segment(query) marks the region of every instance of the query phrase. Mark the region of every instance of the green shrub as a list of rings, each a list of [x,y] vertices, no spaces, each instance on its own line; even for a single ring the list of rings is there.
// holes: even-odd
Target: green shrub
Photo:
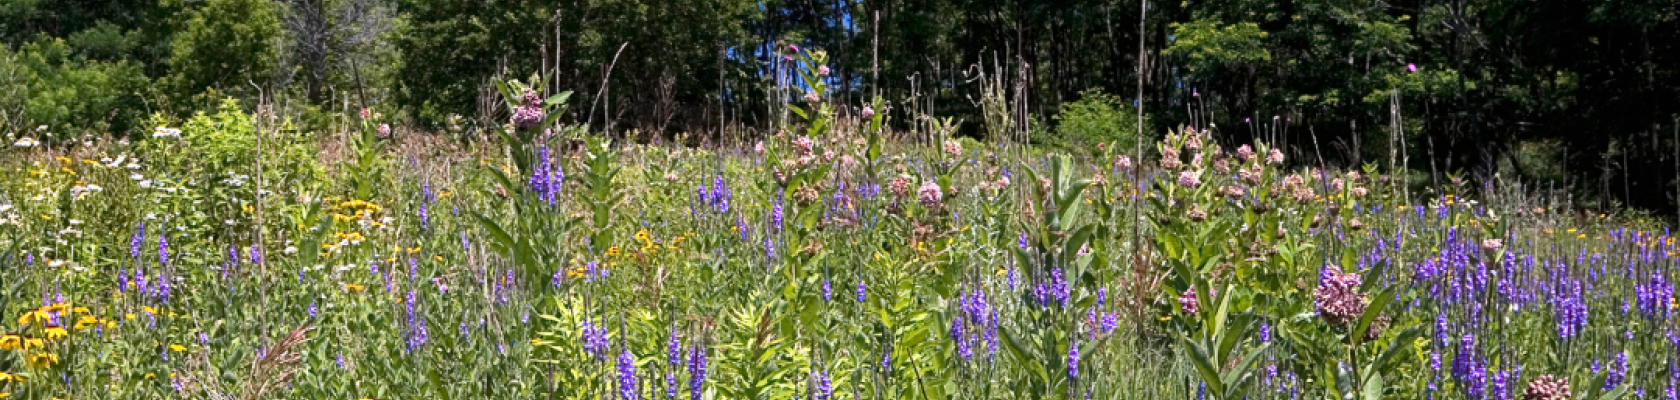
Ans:
[[[1080,100],[1064,105],[1054,118],[1057,122],[1053,135],[1048,136],[1042,143],[1054,147],[1058,147],[1074,152],[1082,152],[1093,151],[1099,143],[1104,143],[1122,148],[1132,148],[1137,137],[1137,115],[1135,109],[1126,106],[1119,97],[1103,93],[1097,89],[1082,91]],[[1146,118],[1144,125],[1148,125]]]
[[[236,99],[223,99],[215,113],[198,112],[180,127],[178,135],[150,133],[139,144],[137,154],[151,166],[145,174],[155,187],[176,189],[156,193],[164,209],[177,212],[188,229],[223,236],[233,234],[253,216],[247,209],[256,193],[253,176],[258,155],[255,117],[242,111]],[[306,136],[285,134],[273,135],[264,143],[264,180],[269,183],[265,191],[286,195],[294,195],[315,189],[324,178],[325,173],[318,159],[319,148]],[[161,113],[151,118],[151,124],[163,129],[170,125],[170,120]]]
[[[13,131],[47,125],[52,137],[64,138],[88,130],[121,132],[130,130],[145,114],[139,94],[149,82],[139,65],[131,61],[108,62],[79,60],[62,39],[48,39],[29,44],[15,52],[0,47],[0,95],[0,116],[18,126],[8,127]]]

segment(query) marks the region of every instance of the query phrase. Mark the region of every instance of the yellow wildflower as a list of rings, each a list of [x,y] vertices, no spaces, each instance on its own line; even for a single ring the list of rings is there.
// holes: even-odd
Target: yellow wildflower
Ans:
[[[23,338],[22,344],[21,348],[25,350],[33,348],[40,348],[44,347],[44,341],[39,338]]]
[[[93,316],[89,315],[83,315],[77,322],[74,326],[74,329],[79,331],[84,329],[90,325],[96,325],[99,323],[99,319]]]
[[[181,352],[187,349],[183,346],[176,344],[171,344],[168,346],[171,351],[176,352]]]
[[[640,242],[647,242],[651,240],[650,238],[651,236],[649,232],[645,229],[637,231],[634,235],[633,240]]]
[[[26,311],[18,317],[17,323],[20,327],[29,325],[38,321],[43,323],[51,318],[48,313],[40,309],[35,309]]]
[[[59,362],[59,357],[54,353],[37,353],[37,354],[30,356],[26,359],[26,364],[35,368],[50,368],[55,363]]]
[[[609,247],[605,254],[607,258],[608,257],[615,257],[620,254],[620,248],[617,244]]]
[[[343,283],[343,289],[348,292],[360,292],[365,290],[365,287],[362,285],[350,283]]]
[[[52,326],[45,329],[44,333],[47,340],[57,340],[68,336],[68,332],[65,328],[58,326]]]
[[[15,374],[4,372],[0,372],[0,382],[16,382],[21,383],[25,382],[25,378],[21,376]]]
[[[22,348],[23,337],[17,334],[6,334],[0,337],[0,350],[16,350]]]

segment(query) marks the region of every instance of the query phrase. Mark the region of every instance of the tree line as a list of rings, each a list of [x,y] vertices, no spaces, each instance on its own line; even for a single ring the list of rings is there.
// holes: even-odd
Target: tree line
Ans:
[[[1232,144],[1263,140],[1283,145],[1298,162],[1346,167],[1368,164],[1409,168],[1417,184],[1524,182],[1567,190],[1599,207],[1626,205],[1664,211],[1675,209],[1680,163],[1680,0],[1219,0],[555,0],[0,0],[0,122],[8,135],[142,132],[152,115],[187,115],[230,95],[253,105],[267,99],[305,131],[328,128],[334,117],[368,106],[433,132],[468,132],[506,123],[492,81],[542,75],[550,92],[575,91],[566,120],[605,134],[667,140],[685,132],[693,140],[714,143],[762,135],[785,119],[783,105],[803,94],[786,51],[791,45],[828,53],[835,99],[853,112],[876,96],[888,101],[896,130],[913,131],[928,125],[920,115],[954,118],[960,134],[982,139],[1017,138],[1049,143],[1091,126],[1133,134],[1132,124],[1088,124],[1089,114],[1134,114],[1141,105],[1149,133],[1183,125],[1208,129]]]

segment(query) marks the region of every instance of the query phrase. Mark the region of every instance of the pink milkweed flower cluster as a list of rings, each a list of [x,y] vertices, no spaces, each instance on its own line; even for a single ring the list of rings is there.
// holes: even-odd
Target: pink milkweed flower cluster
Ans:
[[[1201,183],[1198,174],[1193,171],[1182,171],[1180,174],[1177,182],[1179,186],[1190,188],[1197,188]]]
[[[1321,318],[1333,326],[1345,326],[1357,319],[1364,313],[1368,300],[1358,292],[1361,278],[1358,274],[1352,272],[1344,273],[1337,267],[1332,266],[1325,268],[1321,274],[1319,286],[1314,293],[1315,308]]]
[[[930,208],[934,208],[942,204],[943,194],[939,185],[930,180],[923,183],[918,190],[918,201],[924,206]]]
[[[526,89],[521,97],[523,104],[514,107],[510,121],[512,125],[519,129],[529,129],[537,127],[545,117],[545,113],[541,106],[541,101],[540,97],[534,90]]]
[[[1571,396],[1571,389],[1567,379],[1560,379],[1548,374],[1539,376],[1528,384],[1523,396],[1523,400],[1568,400]]]

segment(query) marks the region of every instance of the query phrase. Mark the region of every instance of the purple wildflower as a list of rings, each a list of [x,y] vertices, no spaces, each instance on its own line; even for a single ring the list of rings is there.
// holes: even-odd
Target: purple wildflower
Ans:
[[[1067,367],[1068,379],[1071,381],[1077,381],[1079,370],[1080,354],[1078,349],[1079,345],[1077,338],[1074,338],[1070,343],[1067,358]]]
[[[622,400],[637,400],[637,382],[636,371],[634,363],[634,357],[627,347],[619,356],[617,365],[618,373],[619,397]]]
[[[604,327],[596,325],[586,319],[582,324],[581,334],[583,350],[587,353],[598,358],[604,359],[609,346],[606,329]]]
[[[159,265],[167,265],[169,260],[169,248],[166,235],[160,232],[158,243],[158,252],[160,261]]]
[[[815,377],[814,378],[816,386],[814,397],[815,400],[828,400],[832,399],[832,382],[828,375],[824,372],[814,372]]]
[[[703,392],[703,385],[706,378],[708,363],[706,351],[702,343],[696,343],[690,346],[688,367],[689,377],[689,387],[691,400],[701,400]]]
[[[131,248],[131,257],[138,260],[140,256],[141,247],[144,237],[144,224],[143,222],[137,226],[130,242]]]

